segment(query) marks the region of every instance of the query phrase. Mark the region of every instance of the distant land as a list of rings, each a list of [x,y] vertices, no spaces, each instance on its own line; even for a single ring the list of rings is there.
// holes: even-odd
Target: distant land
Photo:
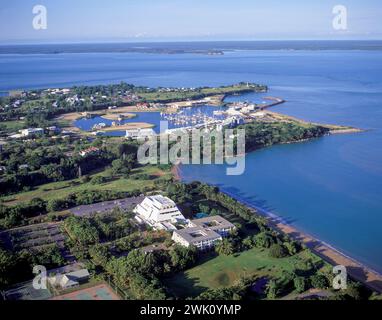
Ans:
[[[104,43],[62,44],[50,44],[0,45],[0,54],[49,54],[72,53],[104,53],[117,52],[168,54],[190,54],[222,55],[225,51],[246,50],[378,50],[382,50],[382,40],[343,40],[339,41],[331,40],[320,41],[316,40],[292,40],[290,41],[222,41],[200,42],[174,42],[130,43]]]

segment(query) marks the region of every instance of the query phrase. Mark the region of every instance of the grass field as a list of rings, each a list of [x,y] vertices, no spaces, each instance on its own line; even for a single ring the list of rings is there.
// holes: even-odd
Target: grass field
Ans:
[[[63,198],[71,193],[87,190],[91,191],[96,190],[106,190],[122,192],[128,192],[147,187],[152,189],[154,186],[155,177],[170,176],[171,172],[166,172],[152,166],[145,166],[145,167],[133,169],[130,175],[137,174],[145,174],[149,176],[147,180],[135,180],[130,178],[118,177],[107,182],[97,185],[95,185],[90,182],[82,183],[79,179],[50,183],[37,187],[34,190],[20,193],[2,198],[5,205],[14,205],[23,202],[29,201],[35,198],[40,198],[46,200]],[[101,176],[110,177],[111,173],[107,170],[93,175],[90,177]]]
[[[24,121],[16,120],[14,121],[7,121],[1,122],[1,125],[4,126],[6,131],[9,132],[15,132],[24,128],[25,126],[25,125]]]
[[[184,272],[179,273],[172,277],[164,280],[164,284],[178,297],[184,298],[187,297],[194,297],[208,289],[232,286],[239,277],[257,275],[260,277],[265,276],[269,277],[278,276],[284,271],[291,271],[299,268],[302,262],[311,259],[314,263],[321,260],[307,251],[303,251],[294,256],[280,259],[270,258],[268,254],[268,250],[264,250],[253,248],[253,249],[243,252],[235,256],[218,256],[211,258],[207,257],[197,266]]]
[[[156,102],[170,101],[174,101],[190,99],[195,99],[208,96],[229,94],[242,93],[253,90],[254,92],[259,88],[248,88],[246,84],[236,85],[223,87],[213,88],[202,88],[201,90],[197,91],[173,92],[151,92],[139,93],[139,96],[149,101]]]

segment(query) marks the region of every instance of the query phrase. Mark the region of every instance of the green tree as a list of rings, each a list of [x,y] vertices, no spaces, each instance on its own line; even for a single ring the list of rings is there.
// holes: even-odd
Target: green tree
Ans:
[[[276,280],[272,279],[267,283],[266,288],[266,292],[268,300],[269,299],[275,299],[278,297],[279,291],[279,286]]]
[[[99,242],[99,235],[97,229],[91,225],[90,221],[86,218],[71,216],[64,221],[64,228],[69,234],[70,238],[82,245],[93,244]]]
[[[197,251],[195,247],[191,247],[187,248],[182,246],[176,245],[170,250],[170,253],[171,263],[174,268],[178,270],[183,270],[191,266],[195,263],[196,259]]]
[[[299,247],[298,243],[294,241],[289,241],[291,242],[286,242],[285,241],[284,246],[287,250],[290,256],[292,256],[298,253],[300,248]]]
[[[0,248],[0,288],[4,288],[10,284],[12,280],[11,279],[12,271],[14,267],[16,258],[12,253],[8,252],[7,251]]]
[[[272,244],[276,243],[275,242],[273,236],[271,235],[267,232],[261,232],[255,236],[255,243],[256,247],[261,248],[270,248]]]
[[[366,298],[364,292],[363,292],[361,284],[357,283],[350,283],[345,291],[345,296],[347,299],[354,300],[361,300],[364,298]]]
[[[89,254],[95,264],[103,267],[107,267],[106,266],[110,258],[110,255],[108,250],[106,246],[100,244],[96,244],[96,245],[90,247],[89,250]]]
[[[247,250],[253,248],[254,244],[253,238],[249,236],[245,238],[242,241],[242,243],[243,247],[247,249]]]
[[[270,247],[269,252],[270,257],[275,258],[282,258],[288,255],[285,249],[282,245],[278,244],[274,244]]]
[[[93,185],[98,185],[102,184],[106,182],[106,178],[103,176],[96,176],[92,178],[90,182]]]
[[[328,283],[327,279],[324,275],[320,274],[316,274],[312,276],[311,275],[310,280],[311,286],[316,289],[326,289],[328,285]]]
[[[216,252],[220,255],[230,255],[234,254],[235,250],[233,243],[228,239],[223,239],[223,240],[217,243],[215,247]]]
[[[306,289],[306,282],[304,278],[302,277],[295,277],[294,280],[294,284],[295,290],[299,293],[301,293],[305,291]]]

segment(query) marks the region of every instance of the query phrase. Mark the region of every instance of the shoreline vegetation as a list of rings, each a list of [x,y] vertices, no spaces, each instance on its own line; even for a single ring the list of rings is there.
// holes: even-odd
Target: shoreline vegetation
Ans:
[[[234,194],[221,189],[220,191],[243,205],[257,215],[259,215],[265,218],[269,227],[283,234],[288,236],[302,244],[306,245],[315,254],[333,266],[341,265],[346,267],[349,276],[355,280],[361,282],[369,288],[382,294],[382,274],[376,271],[339,250],[335,248],[331,245],[322,241],[317,238],[312,236],[307,233],[300,230],[294,226],[286,222],[280,217],[273,213],[265,210],[246,201]],[[181,169],[178,164],[172,167],[171,172],[176,181],[182,182]]]
[[[178,42],[137,42],[125,43],[121,42],[109,43],[64,44],[42,44],[38,46],[33,46],[25,44],[6,44],[0,46],[0,54],[58,54],[81,53],[130,53],[163,54],[206,54],[219,55],[238,50],[294,50],[305,50],[309,51],[332,50],[382,50],[382,42],[379,40],[345,40],[341,41],[323,40],[274,40],[270,41],[264,40],[243,40],[239,41],[232,40],[228,41],[194,41],[190,47],[189,42],[176,41]]]
[[[376,291],[382,294],[382,274],[363,264],[330,245],[310,235],[287,223],[276,215],[261,208],[248,203],[244,201],[237,196],[224,191],[222,191],[254,212],[266,218],[270,227],[282,233],[291,237],[295,240],[305,245],[320,257],[333,266],[342,265],[346,267],[349,275],[354,279],[361,282],[371,289]],[[266,110],[270,106],[264,106],[265,113],[274,117],[281,122],[285,121],[307,126],[319,126],[328,129],[328,135],[335,134],[343,134],[360,133],[366,131],[362,129],[346,126],[327,124],[322,124],[309,122],[290,116]],[[171,170],[173,176],[176,181],[182,181],[181,170],[179,165],[174,165]],[[296,143],[310,140],[310,138],[296,141],[286,142],[284,143]],[[246,154],[256,151],[256,148],[246,151]],[[277,104],[281,104],[285,102],[281,98]]]
[[[60,164],[46,164],[43,172],[37,165],[33,172],[28,172],[28,168],[24,168],[24,174],[27,178],[32,174],[44,174],[40,184],[31,185],[27,189],[24,182],[20,183],[24,188],[15,188],[14,192],[2,198],[4,205],[17,204],[12,208],[4,206],[4,213],[19,209],[20,216],[15,216],[15,221],[9,220],[10,229],[20,222],[16,219],[23,218],[22,205],[29,196],[31,197],[27,214],[32,216],[25,223],[34,222],[34,214],[44,206],[47,214],[67,212],[75,204],[90,203],[113,198],[120,198],[122,194],[134,194],[140,190],[140,195],[157,189],[158,181],[165,184],[175,180],[182,181],[181,169],[178,165],[166,167],[164,170],[148,166],[136,167],[135,157],[138,146],[135,142],[124,142],[125,145],[119,146],[120,138],[108,138],[111,143],[107,146],[96,138],[94,142],[83,141],[74,148],[69,142],[57,157]],[[330,134],[342,134],[362,132],[363,130],[346,126],[319,124],[313,123],[270,111],[266,109],[286,101],[270,97],[271,103],[259,107],[268,120],[254,121],[241,126],[246,126],[246,143],[249,144],[248,153],[275,144],[300,142]],[[238,203],[241,203],[259,217],[266,218],[269,227],[304,244],[318,256],[333,265],[347,265],[349,275],[375,291],[382,292],[382,275],[342,253],[338,250],[284,222],[281,218],[245,202],[237,196],[221,191]],[[160,92],[149,88],[140,88],[144,101],[154,101],[159,104],[169,104],[176,101],[180,108],[192,106],[196,99],[209,97],[211,104],[224,103],[224,98],[229,95],[251,92],[267,92],[267,87],[254,84],[241,83],[236,85],[216,88],[200,88],[181,91]],[[52,111],[44,121],[53,119],[76,131],[85,137],[89,133],[76,128],[73,123],[77,118],[82,118],[88,114],[95,114],[113,120],[119,118],[122,114],[128,118],[133,118],[135,112],[157,112],[168,108],[139,109],[137,101],[127,106],[121,106],[109,109],[99,107],[92,110],[77,108],[75,113],[71,108]],[[101,131],[117,131],[140,127],[152,127],[152,124],[132,122],[124,125],[105,128]],[[79,156],[79,151],[90,145],[99,147],[96,152],[85,157]],[[42,155],[48,146],[38,145]],[[62,176],[55,176],[58,167],[62,172]],[[90,89],[86,87],[78,90],[82,92]],[[55,149],[57,144],[53,143],[50,149]],[[57,199],[58,194],[66,199]],[[71,169],[69,177],[64,175]],[[18,198],[27,195],[23,201]],[[69,158],[66,162],[60,158]],[[93,191],[93,197],[88,196]],[[98,172],[100,167],[105,168]],[[114,189],[111,193],[111,185]],[[37,199],[37,193],[41,198]]]
[[[290,224],[282,220],[282,218],[257,206],[254,206],[240,199],[236,196],[227,192],[222,191],[244,205],[248,208],[263,216],[267,219],[269,226],[303,244],[304,244],[316,254],[327,262],[334,266],[341,265],[345,266],[349,276],[358,281],[361,282],[371,289],[376,291],[382,294],[382,274],[376,271],[346,254],[331,245],[312,236],[307,233],[302,231]]]
[[[90,112],[75,112],[64,114],[54,119],[63,122],[69,122],[69,126],[65,128],[85,133],[89,132],[77,128],[74,124],[75,121],[88,117],[99,116],[105,119],[117,121],[121,117],[125,119],[133,119],[141,112],[157,112],[176,113],[176,110],[171,109],[171,105],[165,105],[165,107],[159,108],[153,108],[146,110],[139,109],[137,106],[128,106],[120,107],[111,111],[106,109]],[[266,99],[270,100],[270,103],[261,106],[261,111],[267,116],[278,122],[290,122],[305,126],[318,126],[329,129],[328,134],[347,134],[364,132],[364,129],[340,125],[314,123],[310,122],[277,112],[269,111],[270,108],[285,103],[286,101],[282,99],[273,97],[267,97]],[[137,121],[115,126],[103,128],[97,131],[104,132],[110,132],[140,128],[152,128],[155,126],[149,123]],[[224,99],[229,95],[218,95],[216,96],[211,96],[208,105],[217,106],[224,104]],[[180,101],[177,103],[178,109],[189,107],[194,105],[199,100],[192,100],[190,101]],[[297,141],[293,141],[292,143],[299,142]]]

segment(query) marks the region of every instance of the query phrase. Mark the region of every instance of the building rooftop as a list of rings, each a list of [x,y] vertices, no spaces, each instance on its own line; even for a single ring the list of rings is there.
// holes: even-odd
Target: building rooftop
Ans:
[[[189,243],[190,245],[204,241],[214,240],[221,239],[220,235],[214,231],[210,229],[202,229],[199,227],[193,227],[189,228],[181,229],[173,232],[176,233]]]
[[[153,202],[155,203],[156,202],[160,204],[161,206],[166,207],[172,207],[176,206],[175,202],[168,198],[161,195],[157,195],[153,196],[148,196],[147,198]]]
[[[87,279],[90,275],[87,269],[81,269],[75,271],[63,274],[60,273],[54,276],[49,277],[49,282],[53,285],[59,285],[64,288],[66,287],[70,287],[76,285],[78,285],[81,280]]]
[[[223,218],[223,217],[217,215],[215,216],[210,216],[199,219],[197,219],[190,221],[191,228],[192,227],[197,227],[205,229],[209,229],[214,231],[224,229],[230,229],[235,227],[232,223]]]

